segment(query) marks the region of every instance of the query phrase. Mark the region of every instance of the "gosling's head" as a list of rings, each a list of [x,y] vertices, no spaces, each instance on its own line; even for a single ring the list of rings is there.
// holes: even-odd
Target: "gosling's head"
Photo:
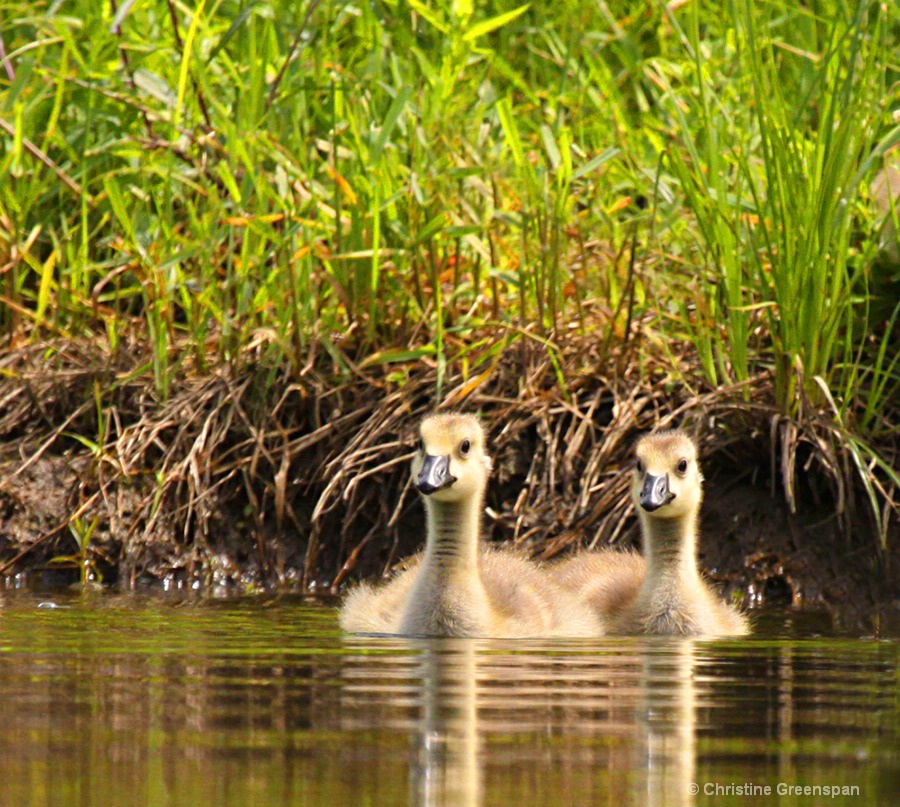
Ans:
[[[428,417],[421,423],[419,444],[412,466],[412,475],[419,493],[439,501],[454,501],[481,494],[486,486],[491,467],[491,461],[485,450],[485,436],[482,426],[474,416],[459,414],[436,414]]]
[[[636,458],[632,488],[632,496],[636,507],[654,518],[673,518],[697,512],[702,498],[702,475],[698,466],[696,445],[685,432],[672,430],[644,436],[637,443],[635,449]]]

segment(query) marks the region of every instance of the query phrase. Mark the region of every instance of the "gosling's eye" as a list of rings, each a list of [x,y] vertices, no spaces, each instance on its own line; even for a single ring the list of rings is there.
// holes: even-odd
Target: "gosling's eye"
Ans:
[[[636,469],[638,473],[644,473],[645,469],[643,462],[639,459],[638,459],[636,463]]]
[[[464,439],[460,445],[459,449],[460,455],[464,456],[468,455],[471,449],[471,443],[469,439]]]
[[[688,466],[688,461],[685,459],[681,459],[676,467],[676,472],[681,475],[683,475],[687,472]]]

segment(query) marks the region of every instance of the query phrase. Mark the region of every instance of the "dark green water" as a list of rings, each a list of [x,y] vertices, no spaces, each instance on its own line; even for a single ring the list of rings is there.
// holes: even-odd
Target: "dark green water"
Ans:
[[[341,637],[332,607],[291,598],[182,601],[155,597],[95,595],[90,597],[1,593],[0,598],[0,802],[4,805],[363,805],[452,804],[477,805],[898,804],[898,641],[816,635],[820,622],[776,616],[762,620],[761,635],[742,641],[628,640],[553,642],[395,640]],[[779,789],[805,787],[858,787],[858,795],[780,794]],[[746,785],[771,795],[745,796],[736,789]]]

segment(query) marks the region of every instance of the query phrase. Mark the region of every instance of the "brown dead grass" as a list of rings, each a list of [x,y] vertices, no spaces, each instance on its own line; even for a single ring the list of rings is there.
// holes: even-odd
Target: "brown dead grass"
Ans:
[[[89,552],[94,563],[129,587],[151,579],[335,589],[349,579],[383,572],[422,543],[422,519],[407,474],[416,422],[434,408],[435,368],[412,366],[405,384],[388,383],[385,368],[334,386],[311,370],[293,379],[260,366],[237,375],[223,371],[198,378],[186,373],[166,401],[157,400],[137,349],[124,349],[113,357],[88,343],[53,343],[6,351],[0,363],[0,574],[44,567],[55,556],[73,552],[68,526],[75,517],[98,522]],[[812,509],[820,520],[837,519],[866,558],[878,558],[880,544],[872,523],[861,533],[867,505],[845,435],[827,410],[804,409],[802,420],[788,420],[772,406],[771,378],[763,374],[732,388],[708,389],[696,378],[673,375],[668,361],[647,361],[584,339],[561,345],[557,355],[569,382],[561,391],[547,348],[522,339],[480,380],[453,376],[441,405],[484,414],[496,467],[488,504],[488,535],[511,542],[547,559],[578,545],[597,546],[632,543],[635,521],[627,492],[631,442],[641,430],[680,425],[698,437],[706,469],[724,463],[735,477],[777,495],[789,510]],[[872,468],[886,532],[897,532],[898,493]],[[751,546],[718,571],[726,579],[753,565],[757,552]],[[885,445],[881,455],[896,466],[897,446]],[[684,346],[680,366],[691,367],[690,349]]]

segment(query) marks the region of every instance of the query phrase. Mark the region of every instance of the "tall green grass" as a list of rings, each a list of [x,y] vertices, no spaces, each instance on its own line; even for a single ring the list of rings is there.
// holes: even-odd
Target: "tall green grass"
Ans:
[[[871,268],[876,255],[872,232],[860,234],[865,180],[890,148],[900,142],[900,127],[891,127],[884,116],[891,45],[890,22],[877,6],[858,5],[854,13],[827,19],[806,8],[785,9],[738,0],[730,5],[732,39],[712,47],[701,41],[699,13],[695,5],[682,26],[673,18],[686,52],[692,53],[691,80],[677,85],[660,69],[677,143],[667,157],[696,220],[705,258],[702,300],[709,314],[693,322],[710,378],[741,380],[762,361],[774,368],[777,402],[794,414],[802,395],[821,400],[817,377],[835,392],[842,413],[857,412],[869,426],[896,369],[883,353],[863,358],[859,345],[877,328],[886,345],[894,327],[868,318]],[[862,386],[867,375],[868,404],[860,411],[857,392]],[[750,343],[752,332],[764,325],[765,342]]]
[[[554,9],[537,4],[379,0],[369,3],[206,0],[184,3],[6,2],[0,68],[0,326],[7,335],[99,335],[115,347],[126,332],[146,341],[162,396],[180,371],[259,360],[301,371],[327,353],[339,373],[353,374],[359,365],[424,359],[477,372],[516,338],[550,339],[572,330],[625,339],[629,313],[656,313],[659,334],[692,340],[708,379],[721,384],[772,367],[778,404],[791,414],[802,396],[823,402],[823,384],[848,428],[862,435],[886,426],[879,414],[898,391],[894,322],[870,314],[897,289],[873,281],[878,239],[866,186],[898,138],[889,100],[896,78],[897,8],[877,3],[726,3],[569,3]]]

